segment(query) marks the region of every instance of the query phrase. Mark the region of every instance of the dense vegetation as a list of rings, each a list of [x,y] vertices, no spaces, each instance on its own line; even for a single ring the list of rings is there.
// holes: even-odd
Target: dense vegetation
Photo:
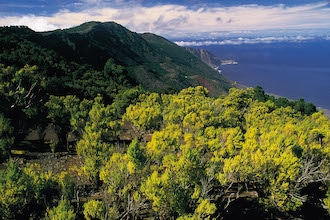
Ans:
[[[58,132],[66,134],[72,133],[76,134],[76,141],[69,144],[64,138],[54,143],[48,143],[49,149],[55,152],[57,146],[65,146],[78,153],[77,161],[83,161],[57,172],[47,166],[43,167],[36,159],[32,164],[29,160],[17,165],[12,158],[3,169],[0,176],[0,212],[4,219],[33,216],[51,218],[55,216],[73,219],[77,217],[108,219],[149,217],[164,219],[172,218],[187,219],[234,217],[238,212],[242,216],[259,215],[265,218],[282,217],[302,217],[311,209],[318,210],[319,215],[324,215],[322,205],[329,208],[329,197],[325,196],[329,181],[329,157],[330,149],[329,140],[330,122],[321,112],[309,111],[310,104],[304,103],[304,108],[299,107],[302,101],[290,102],[288,106],[278,106],[279,101],[264,94],[260,87],[245,90],[231,89],[228,96],[212,98],[208,96],[208,92],[204,87],[188,88],[176,94],[147,93],[138,87],[134,87],[121,92],[109,104],[99,94],[93,99],[83,99],[73,95],[58,96],[52,95],[44,105],[44,116],[58,128]],[[23,108],[27,105],[18,105],[24,119],[13,118],[4,111],[1,116],[1,152],[7,156],[11,147],[16,148],[14,142],[21,135],[16,124],[28,123],[25,119],[29,116]],[[31,68],[26,67],[16,72],[29,72]],[[127,139],[121,138],[124,133],[130,133]],[[9,92],[1,96],[10,100]],[[49,163],[57,154],[48,156]],[[11,68],[2,68],[2,76],[6,71]],[[13,106],[17,98],[13,98]]]
[[[302,100],[292,101],[267,95],[260,87],[243,90],[231,88],[226,96],[210,96],[208,90],[202,86],[190,87],[171,93],[146,91],[128,72],[128,68],[118,64],[114,58],[106,60],[101,68],[64,57],[58,51],[46,49],[27,36],[34,38],[43,37],[25,28],[2,28],[0,34],[0,100],[0,215],[2,219],[145,219],[239,219],[251,217],[260,219],[295,218],[329,218],[330,202],[330,121],[321,112],[317,112],[315,106]],[[84,26],[70,31],[84,33],[90,31]],[[152,41],[148,42],[159,48],[166,41]],[[157,39],[152,35],[146,34],[144,38]]]

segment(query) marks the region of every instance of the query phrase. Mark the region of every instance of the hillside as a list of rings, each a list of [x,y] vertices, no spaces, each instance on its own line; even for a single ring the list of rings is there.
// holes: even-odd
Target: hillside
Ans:
[[[98,70],[102,69],[107,60],[110,58],[114,59],[115,63],[125,67],[129,75],[135,83],[150,91],[166,92],[171,91],[177,91],[190,86],[202,85],[208,88],[213,95],[217,95],[226,93],[230,87],[230,83],[222,76],[186,51],[185,49],[159,36],[152,34],[138,34],[130,31],[120,25],[113,22],[89,22],[73,28],[48,32],[38,33],[28,30],[21,31],[20,37],[25,41],[29,41],[45,49],[54,51],[57,55],[63,57],[66,61],[78,63],[79,65],[88,64]],[[5,63],[0,58],[0,63]],[[33,65],[36,63],[29,63],[28,64]]]

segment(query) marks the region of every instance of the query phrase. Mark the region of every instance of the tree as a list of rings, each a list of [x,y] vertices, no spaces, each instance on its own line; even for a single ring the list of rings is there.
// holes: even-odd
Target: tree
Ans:
[[[0,212],[3,217],[7,219],[11,219],[16,218],[24,211],[24,207],[27,201],[31,200],[32,194],[33,196],[32,189],[28,186],[28,182],[29,182],[24,174],[18,167],[15,163],[11,161],[8,165],[6,170],[0,173]]]
[[[5,68],[2,64],[0,66],[2,85],[2,90],[1,95],[5,96],[6,101],[8,101],[11,109],[19,108],[29,116],[32,116],[35,110],[31,110],[40,100],[40,93],[42,89],[46,86],[45,80],[37,71],[37,66],[32,66],[26,65],[16,72],[14,68],[10,67]]]
[[[6,219],[26,218],[28,216],[39,215],[45,211],[47,204],[51,202],[52,198],[51,191],[54,192],[55,185],[50,172],[43,172],[39,166],[35,164],[28,164],[21,170],[11,159],[6,169],[0,172],[0,214]]]
[[[130,144],[127,150],[127,158],[129,162],[131,162],[134,167],[134,170],[141,170],[145,164],[146,160],[146,157],[144,152],[141,148],[140,144],[137,140],[133,140]]]
[[[84,204],[84,210],[83,212],[85,219],[89,220],[94,219],[98,219],[102,220],[106,219],[105,208],[104,203],[101,201],[94,200],[90,200]]]
[[[159,218],[163,219],[167,219],[171,216],[178,216],[186,214],[188,209],[189,197],[186,191],[176,180],[176,175],[167,168],[164,173],[160,174],[158,171],[154,171],[141,186],[141,190],[148,200],[152,201],[152,209],[158,214]]]
[[[14,138],[12,134],[13,130],[13,128],[11,125],[10,120],[0,113],[0,162],[1,160],[1,159],[6,158],[9,156],[11,147],[14,142]]]
[[[182,90],[176,95],[162,95],[164,109],[163,111],[164,119],[165,123],[177,124],[181,125],[187,115],[192,114],[185,119],[188,120],[195,114],[198,118],[196,120],[200,119],[204,125],[206,118],[197,116],[196,114],[201,113],[209,106],[211,99],[207,97],[208,93],[209,93],[207,89],[201,86],[194,87],[196,88],[190,87]]]
[[[68,172],[64,171],[60,173],[56,176],[56,181],[58,184],[60,188],[61,196],[63,198],[69,200],[73,198],[74,190],[74,183],[73,178]]]
[[[210,202],[209,200],[204,199],[202,200],[201,200],[199,205],[198,206],[195,211],[196,216],[197,214],[198,219],[210,219],[210,215],[213,215],[216,211],[217,209],[215,204]]]
[[[153,133],[151,141],[147,143],[146,149],[146,153],[149,158],[151,161],[157,163],[155,164],[160,164],[164,156],[168,155],[173,154],[179,150],[181,138],[182,138],[182,129],[176,124],[168,124],[166,127],[159,131],[156,131]]]
[[[76,148],[78,155],[83,157],[85,160],[85,164],[83,168],[83,171],[95,184],[98,180],[99,168],[106,163],[111,156],[114,151],[114,143],[117,139],[117,138],[121,123],[121,121],[117,120],[113,113],[112,109],[110,105],[106,106],[102,103],[102,97],[98,95],[94,100],[91,110],[89,112],[89,117],[86,123],[83,133],[82,139],[78,141]]]
[[[134,126],[142,132],[147,130],[156,129],[160,127],[160,123],[162,119],[161,114],[161,99],[158,93],[152,93],[149,95],[142,94],[139,98],[140,101],[133,105],[131,105],[126,109],[126,113],[123,116],[123,120],[132,122]]]
[[[140,211],[146,208],[145,198],[140,193],[139,189],[141,181],[144,177],[143,168],[140,159],[141,152],[129,150],[131,151],[130,155],[118,153],[114,153],[106,164],[102,168],[100,172],[100,180],[105,184],[107,191],[104,201],[107,201],[108,207],[106,208],[109,215],[113,217],[113,213],[121,213],[118,218],[134,218],[139,215]],[[134,143],[130,145],[132,149],[136,149],[138,143]],[[141,167],[136,167],[138,163]]]
[[[100,71],[89,68],[85,70],[80,70],[80,72],[84,71],[82,75],[78,77],[70,84],[78,93],[82,93],[83,97],[89,98],[90,99],[95,98],[98,94],[102,95],[106,103],[109,104],[115,98],[117,94],[131,87],[131,84],[128,78],[127,73],[124,69],[124,67],[120,65],[115,64],[113,59],[110,59],[105,63],[103,71]]]
[[[12,127],[11,133],[14,138],[14,144],[25,137],[27,131],[31,126],[36,124],[35,121],[41,120],[39,114],[43,113],[42,100],[46,97],[44,92],[46,85],[46,80],[36,66],[32,66],[26,65],[22,68],[18,70],[13,67],[4,67],[4,65],[0,64],[0,99],[2,104],[0,107],[0,114],[9,119]],[[8,122],[4,123],[8,125]]]
[[[267,96],[262,88],[263,87],[257,86],[254,89],[254,99],[259,101],[262,102],[266,102],[268,97]]]
[[[144,93],[145,92],[140,85],[135,87],[126,89],[120,92],[116,95],[112,104],[111,103],[112,107],[116,113],[116,116],[119,118],[123,117],[122,116],[125,112],[127,107],[132,104],[132,105],[136,103],[140,95]]]
[[[46,219],[51,220],[72,220],[76,219],[76,215],[73,208],[67,200],[63,199],[59,201],[58,206],[52,208],[47,210]]]
[[[50,95],[49,100],[45,103],[45,107],[47,107],[48,113],[47,117],[59,130],[60,138],[63,144],[68,144],[68,136],[69,132],[73,133],[79,138],[81,138],[86,122],[88,118],[88,114],[92,106],[92,101],[84,99],[82,100],[75,96],[70,95],[64,96],[56,96]]]

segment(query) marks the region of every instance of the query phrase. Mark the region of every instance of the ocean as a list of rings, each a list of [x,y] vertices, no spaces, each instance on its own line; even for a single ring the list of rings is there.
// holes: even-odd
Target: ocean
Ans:
[[[207,49],[222,60],[234,60],[239,63],[236,65],[224,65],[220,67],[224,76],[231,80],[243,85],[255,87],[260,85],[267,93],[274,94],[296,100],[302,98],[306,101],[312,103],[321,108],[330,109],[330,40],[313,40],[315,41],[300,42],[260,44],[222,45],[199,46],[199,48]]]

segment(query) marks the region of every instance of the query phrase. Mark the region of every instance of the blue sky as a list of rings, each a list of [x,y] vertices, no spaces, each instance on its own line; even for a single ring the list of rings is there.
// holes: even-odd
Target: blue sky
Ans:
[[[294,39],[293,34],[301,40],[316,35],[330,36],[330,1],[322,0],[235,0],[210,1],[194,0],[168,0],[164,1],[152,0],[39,0],[1,0],[0,5],[0,26],[19,25],[25,25],[36,31],[45,31],[73,27],[87,21],[114,21],[136,32],[152,32],[173,39],[184,39],[207,40],[228,36],[246,36],[257,33],[266,37],[271,41],[273,37],[280,39],[285,35],[290,40]],[[237,38],[238,41],[244,41],[245,38]]]

